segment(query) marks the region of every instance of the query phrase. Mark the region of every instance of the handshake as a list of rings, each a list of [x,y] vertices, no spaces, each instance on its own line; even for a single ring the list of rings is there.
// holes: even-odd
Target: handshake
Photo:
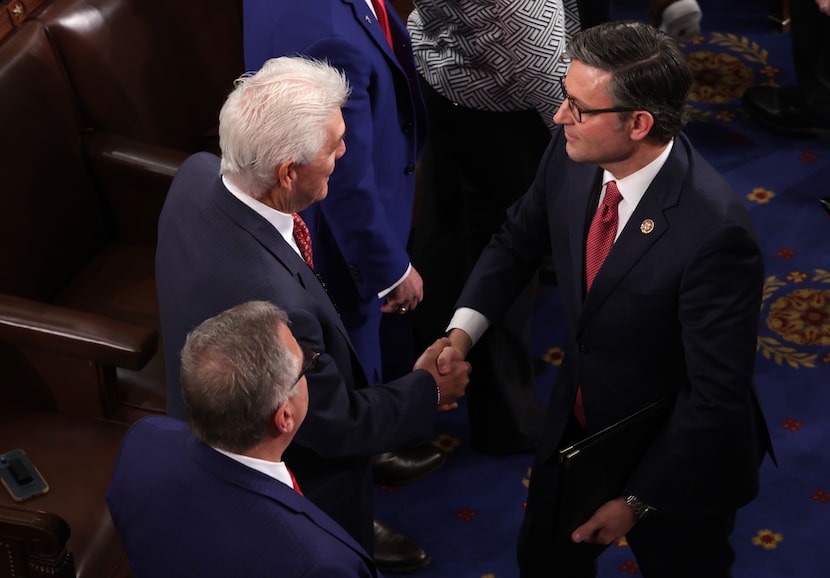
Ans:
[[[458,329],[453,329],[448,336],[437,340],[423,352],[414,365],[413,370],[423,369],[429,372],[435,380],[440,395],[439,410],[447,410],[456,408],[458,399],[464,396],[471,369],[470,364],[464,360],[472,345],[469,335]]]

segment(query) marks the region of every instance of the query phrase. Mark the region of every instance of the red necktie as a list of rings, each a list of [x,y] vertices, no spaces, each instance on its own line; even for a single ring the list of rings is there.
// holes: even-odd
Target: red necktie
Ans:
[[[314,269],[312,253],[312,246],[310,233],[306,224],[298,213],[293,213],[292,216],[294,222],[293,235],[303,258],[310,268]]]
[[[384,0],[371,0],[376,14],[377,20],[383,31],[391,48],[394,47],[387,13]]]
[[[589,291],[595,277],[611,249],[615,240],[618,224],[618,205],[622,197],[614,181],[609,181],[606,186],[606,192],[602,203],[598,208],[593,218],[588,234],[586,245],[586,262],[585,269],[586,293]],[[581,386],[578,386],[574,409],[574,413],[581,427],[585,429],[586,421],[582,398]]]
[[[303,495],[303,493],[300,488],[298,483],[292,471],[286,466],[286,470],[287,470],[291,479],[293,487],[294,490],[301,495]]]
[[[602,203],[594,215],[588,234],[586,245],[586,261],[585,268],[586,294],[589,290],[596,275],[611,249],[616,236],[618,221],[618,205],[622,197],[614,181],[609,181],[606,186],[606,193]]]

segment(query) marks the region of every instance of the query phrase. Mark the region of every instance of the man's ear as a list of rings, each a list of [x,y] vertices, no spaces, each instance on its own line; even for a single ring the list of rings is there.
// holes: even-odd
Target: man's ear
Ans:
[[[654,124],[654,117],[649,111],[636,111],[631,114],[632,127],[631,134],[631,139],[640,141],[644,139],[648,136],[651,129]]]
[[[284,400],[279,406],[274,415],[274,425],[281,434],[287,434],[293,432],[296,427],[296,422],[293,404],[288,400]]]
[[[292,161],[285,161],[277,167],[276,172],[277,177],[280,188],[285,189],[290,189],[295,181],[296,177],[295,163]]]

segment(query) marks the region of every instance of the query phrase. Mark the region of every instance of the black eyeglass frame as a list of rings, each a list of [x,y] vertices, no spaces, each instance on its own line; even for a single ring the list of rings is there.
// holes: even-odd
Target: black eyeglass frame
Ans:
[[[298,343],[302,353],[303,359],[300,372],[295,381],[292,383],[291,388],[294,388],[299,382],[309,371],[312,371],[316,368],[318,360],[321,354],[313,350],[309,347],[301,343]]]
[[[582,109],[568,93],[565,87],[564,79],[560,77],[559,82],[565,101],[568,102],[569,110],[579,124],[583,123],[582,114],[622,113],[627,112],[635,112],[642,109],[629,107],[615,107],[599,109]]]

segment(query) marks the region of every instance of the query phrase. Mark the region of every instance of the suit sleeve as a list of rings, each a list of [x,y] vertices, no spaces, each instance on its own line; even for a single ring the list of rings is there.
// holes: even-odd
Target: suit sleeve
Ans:
[[[327,458],[342,458],[365,457],[392,450],[426,438],[431,434],[437,410],[436,384],[432,376],[425,370],[417,370],[391,382],[371,385],[353,383],[348,365],[348,346],[344,338],[341,343],[344,347],[337,351],[326,349],[321,325],[314,314],[305,310],[289,309],[292,331],[297,339],[321,353],[316,370],[307,375],[309,394],[309,408],[305,422],[297,434],[296,442]],[[357,363],[352,357],[351,364]]]

